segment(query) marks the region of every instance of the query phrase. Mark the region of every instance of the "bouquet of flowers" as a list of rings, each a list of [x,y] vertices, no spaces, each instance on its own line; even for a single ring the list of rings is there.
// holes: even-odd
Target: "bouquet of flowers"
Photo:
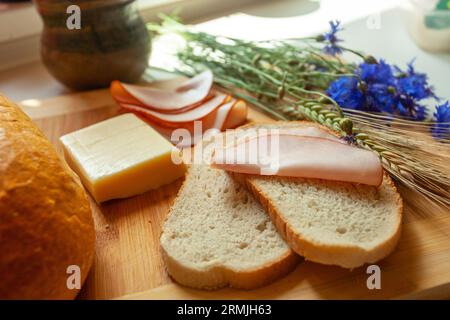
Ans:
[[[425,74],[414,70],[414,59],[403,69],[367,54],[343,46],[338,34],[342,29],[339,21],[330,21],[330,32],[313,37],[295,39],[252,42],[195,31],[179,22],[176,18],[164,16],[161,24],[149,24],[151,32],[180,34],[186,41],[186,46],[177,53],[181,65],[175,70],[189,76],[208,68],[214,73],[215,83],[223,89],[247,101],[277,119],[288,120],[307,119],[324,125],[336,131],[347,141],[377,153],[386,171],[397,181],[445,206],[450,206],[450,104],[437,98]],[[360,63],[350,63],[343,60],[341,55],[345,51],[360,58]],[[422,102],[431,99],[436,102],[436,111],[432,116]]]

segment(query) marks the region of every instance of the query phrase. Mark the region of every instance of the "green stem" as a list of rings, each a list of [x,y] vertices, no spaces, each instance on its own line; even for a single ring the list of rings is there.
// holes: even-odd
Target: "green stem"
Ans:
[[[354,54],[358,56],[364,60],[365,59],[365,55],[362,53],[356,50],[351,49],[346,47],[340,46],[338,47],[343,50]]]

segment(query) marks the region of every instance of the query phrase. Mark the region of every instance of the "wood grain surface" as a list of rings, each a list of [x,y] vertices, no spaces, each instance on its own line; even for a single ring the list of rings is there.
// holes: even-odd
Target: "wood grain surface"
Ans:
[[[172,184],[136,197],[123,200],[112,200],[99,206],[92,201],[97,236],[95,262],[86,282],[79,296],[80,299],[197,299],[274,299],[278,298],[291,299],[340,298],[344,299],[405,298],[450,298],[450,210],[435,205],[414,192],[401,188],[401,192],[405,200],[405,205],[402,237],[394,253],[379,263],[381,270],[381,290],[369,290],[366,285],[367,278],[366,267],[350,270],[303,261],[294,272],[271,285],[253,291],[243,291],[228,289],[210,292],[187,289],[172,282],[165,270],[159,247],[161,227],[170,205],[183,181],[179,180]],[[60,136],[118,114],[119,110],[106,89],[67,95],[44,100],[28,100],[22,104],[24,110],[28,113],[61,153],[61,147],[58,140]],[[250,121],[269,120],[267,116],[251,110],[248,117]]]

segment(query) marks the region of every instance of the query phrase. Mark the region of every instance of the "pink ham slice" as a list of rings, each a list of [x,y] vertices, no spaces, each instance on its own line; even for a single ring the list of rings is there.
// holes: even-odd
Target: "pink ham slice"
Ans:
[[[227,123],[239,125],[246,121],[246,107],[244,102],[233,99],[232,100],[223,104],[213,113],[204,118],[200,121],[196,121],[198,126],[193,122],[188,125],[181,126],[177,128],[172,128],[165,126],[160,123],[156,123],[150,119],[150,123],[155,129],[178,147],[181,148],[189,147],[195,144],[202,139],[207,131],[210,136],[220,132],[221,130],[226,129]],[[175,130],[178,129],[185,129],[182,131],[183,135],[183,139],[180,139]],[[188,134],[189,136],[186,140],[183,134]]]
[[[140,86],[129,84],[120,83],[127,92],[144,106],[159,112],[173,112],[177,110],[185,109],[189,106],[194,105],[207,98],[213,83],[213,73],[209,70],[207,70],[187,80],[181,84],[171,89],[162,89]]]
[[[128,110],[135,111],[143,113],[155,121],[161,122],[180,123],[184,123],[193,121],[201,119],[213,112],[222,105],[225,100],[227,96],[223,94],[217,94],[215,97],[207,101],[203,104],[195,108],[182,113],[170,114],[158,112],[136,105],[128,104],[121,104],[122,107]]]
[[[358,183],[377,186],[381,184],[383,177],[383,170],[379,159],[373,152],[352,146],[332,138],[328,138],[325,130],[316,129],[308,131],[308,135],[301,135],[299,131],[292,134],[286,132],[267,134],[261,134],[239,141],[232,145],[224,148],[215,148],[212,162],[213,166],[224,170],[242,173],[264,175],[271,175],[312,178]]]
[[[311,125],[305,125],[300,127],[286,128],[278,128],[273,132],[279,135],[297,135],[303,137],[311,137],[322,138],[332,140],[337,142],[344,143],[340,138],[328,131],[320,128],[319,126]],[[249,135],[244,135],[243,139],[250,137],[254,137],[260,134],[265,134],[269,132],[260,129],[259,132],[249,132]]]
[[[234,99],[227,103],[226,103],[218,109],[215,118],[214,122],[211,127],[206,129],[215,129],[219,131],[224,130],[224,125],[232,108],[234,107],[236,103],[240,103],[240,101],[238,101],[238,102]]]
[[[214,96],[214,94],[210,92],[207,97],[200,101],[194,104],[184,107],[180,109],[168,110],[163,110],[150,106],[144,104],[133,96],[124,88],[122,83],[116,80],[111,83],[110,90],[112,97],[120,104],[127,104],[141,107],[158,112],[163,113],[170,114],[174,114],[186,112],[199,106],[203,104]]]

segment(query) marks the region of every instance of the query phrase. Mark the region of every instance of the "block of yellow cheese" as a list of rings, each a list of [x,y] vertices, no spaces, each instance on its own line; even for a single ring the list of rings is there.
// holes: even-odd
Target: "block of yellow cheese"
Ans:
[[[60,138],[64,148],[65,157],[69,165],[80,177],[83,183],[97,202],[101,202],[112,199],[131,197],[172,182],[183,175],[186,168],[181,160],[177,149],[150,126],[133,114],[125,114],[104,121],[71,133]]]

